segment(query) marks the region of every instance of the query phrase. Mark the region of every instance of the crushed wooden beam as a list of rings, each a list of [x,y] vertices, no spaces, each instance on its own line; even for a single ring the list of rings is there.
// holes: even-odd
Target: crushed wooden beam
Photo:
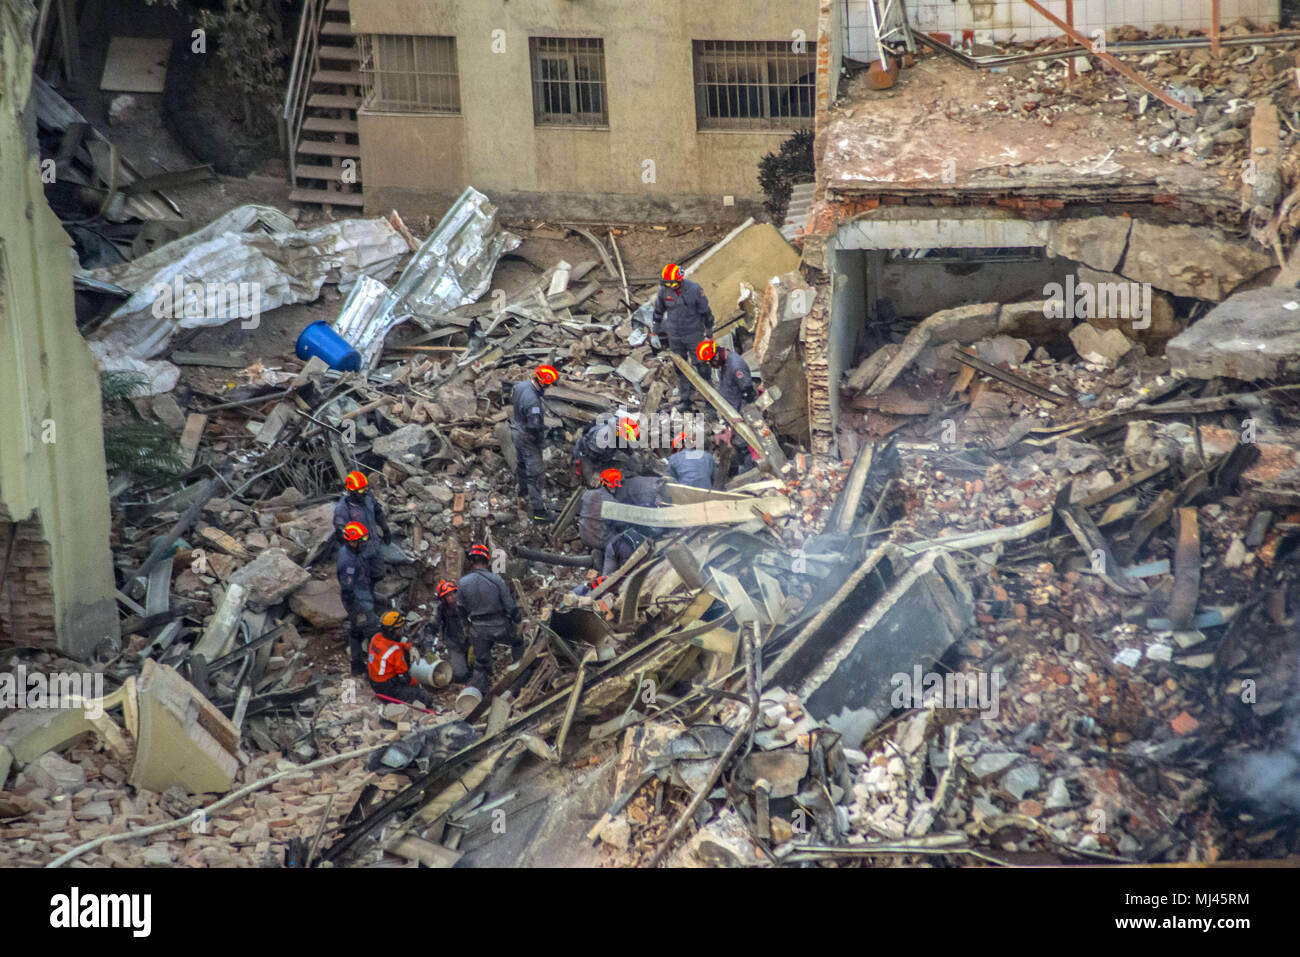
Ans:
[[[1168,617],[1177,631],[1187,630],[1191,625],[1199,599],[1201,572],[1201,553],[1197,509],[1189,507],[1177,509],[1175,520],[1177,539],[1174,558],[1174,590],[1169,602]]]

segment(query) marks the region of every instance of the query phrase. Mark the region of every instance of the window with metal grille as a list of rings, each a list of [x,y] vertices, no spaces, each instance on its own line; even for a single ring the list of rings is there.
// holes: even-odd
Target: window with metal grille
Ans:
[[[536,125],[587,126],[608,126],[603,43],[601,39],[530,37],[534,112]]]
[[[364,108],[379,111],[431,113],[460,113],[458,64],[455,37],[368,34],[359,36],[360,68]]]
[[[698,129],[791,129],[807,125],[812,118],[815,98],[816,43],[803,44],[800,53],[790,41],[693,41],[697,123]]]

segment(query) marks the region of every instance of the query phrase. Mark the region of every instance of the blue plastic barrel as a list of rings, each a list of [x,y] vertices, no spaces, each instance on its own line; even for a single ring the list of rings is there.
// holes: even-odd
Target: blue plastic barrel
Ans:
[[[295,351],[298,358],[305,361],[313,357],[321,357],[331,368],[341,371],[360,371],[361,358],[358,352],[353,348],[325,320],[318,320],[308,325],[302,332],[296,342]]]

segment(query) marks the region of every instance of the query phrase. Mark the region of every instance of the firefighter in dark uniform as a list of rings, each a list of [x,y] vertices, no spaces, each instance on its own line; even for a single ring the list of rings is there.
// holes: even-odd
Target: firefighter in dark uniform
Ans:
[[[616,494],[622,483],[622,474],[619,470],[610,468],[600,473],[600,486],[584,493],[577,522],[580,540],[593,552],[593,567],[602,567],[604,560],[604,550],[617,530],[615,523],[605,520],[601,515],[603,503],[617,501]]]
[[[447,650],[447,657],[453,668],[453,682],[462,683],[469,679],[471,650],[466,633],[466,628],[458,604],[458,589],[456,584],[447,580],[440,580],[436,588],[437,600],[432,617],[426,629],[426,644],[440,640]]]
[[[710,366],[695,357],[696,343],[712,335],[714,320],[708,301],[699,284],[684,278],[681,269],[675,264],[670,264],[662,270],[660,286],[653,306],[651,344],[655,351],[663,347],[662,337],[666,335],[668,349],[694,364],[694,368],[705,381],[711,382]],[[682,372],[678,369],[678,405],[684,408],[696,400],[695,390]]]
[[[684,431],[674,438],[672,445],[673,453],[666,461],[670,476],[676,483],[703,489],[712,489],[716,470],[716,463],[712,454],[704,449],[696,448],[696,437]]]
[[[357,676],[366,670],[366,641],[380,627],[375,609],[376,603],[374,587],[384,574],[384,564],[378,548],[369,538],[369,528],[358,522],[350,522],[343,529],[343,543],[339,549],[336,565],[341,601],[348,615],[351,673]]]
[[[511,394],[512,412],[511,433],[516,455],[516,471],[520,496],[528,498],[535,521],[549,521],[544,496],[544,472],[542,452],[545,438],[545,417],[544,390],[558,381],[559,373],[553,366],[541,365],[535,370],[531,380],[516,383]]]
[[[646,538],[637,528],[627,528],[612,537],[605,548],[602,572],[599,580],[603,580],[623,565],[633,554]]]
[[[433,702],[430,691],[419,684],[410,673],[413,644],[402,639],[406,621],[399,611],[389,610],[380,619],[380,630],[371,638],[368,649],[367,670],[369,681],[376,694],[413,704],[431,707]]]
[[[486,545],[476,544],[469,549],[467,557],[470,570],[458,582],[458,605],[466,625],[474,657],[470,684],[486,694],[491,686],[492,649],[495,642],[511,645],[513,661],[518,661],[523,654],[523,644],[517,633],[517,626],[521,619],[521,613],[504,580],[489,570],[491,555]]]
[[[336,533],[341,541],[343,528],[350,522],[357,522],[369,529],[379,530],[383,543],[387,544],[391,542],[391,532],[386,520],[385,512],[368,487],[368,482],[364,474],[359,471],[352,471],[345,477],[345,493],[336,504],[333,513],[333,522]]]
[[[741,412],[743,405],[756,399],[757,393],[749,366],[737,352],[723,348],[710,338],[699,343],[696,351],[699,358],[719,370],[719,393],[737,413]],[[733,463],[739,463],[739,471],[745,471],[753,466],[753,456],[748,443],[733,430],[731,444],[734,450]]]
[[[640,437],[640,427],[636,420],[629,417],[620,417],[604,412],[579,438],[575,444],[573,456],[575,471],[579,484],[584,487],[590,485],[595,477],[606,469],[631,460],[631,453]]]

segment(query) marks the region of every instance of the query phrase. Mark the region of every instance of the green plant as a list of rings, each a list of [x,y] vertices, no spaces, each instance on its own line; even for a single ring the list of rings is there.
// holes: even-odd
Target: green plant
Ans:
[[[814,135],[811,127],[797,131],[782,143],[777,153],[768,153],[759,162],[759,184],[767,198],[765,206],[774,223],[780,224],[784,221],[793,187],[796,183],[812,181],[815,174],[813,150]]]
[[[163,425],[145,421],[129,400],[147,388],[147,379],[139,373],[127,371],[107,371],[100,374],[101,399],[104,415],[103,439],[106,465],[111,476],[129,475],[146,484],[163,485],[172,483],[184,469],[178,446],[179,432]]]
[[[267,104],[277,104],[281,96],[284,73],[280,65],[283,53],[275,41],[273,24],[262,10],[253,8],[247,0],[228,0],[220,12],[202,10],[197,14],[200,27],[217,40],[217,57],[228,71],[229,79],[241,95],[245,122],[265,125],[275,113]]]

